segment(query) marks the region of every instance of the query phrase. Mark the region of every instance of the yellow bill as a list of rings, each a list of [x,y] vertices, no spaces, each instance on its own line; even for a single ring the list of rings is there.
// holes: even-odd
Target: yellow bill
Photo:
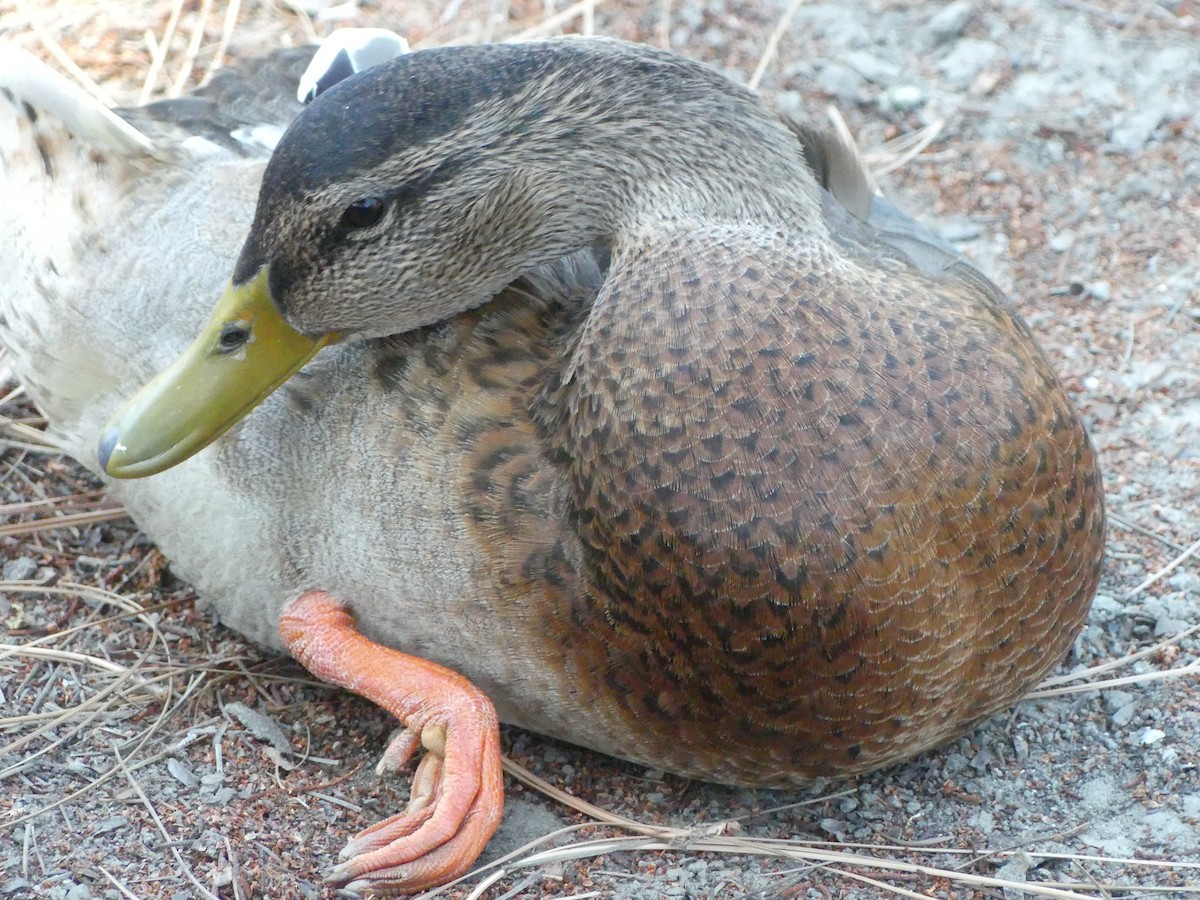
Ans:
[[[300,334],[283,319],[270,296],[266,267],[242,286],[230,285],[199,337],[175,363],[158,375],[127,403],[110,422],[99,444],[99,462],[106,473],[117,478],[135,478],[155,474],[182,462],[217,439],[294,374],[323,347],[338,340],[337,333],[312,338]]]

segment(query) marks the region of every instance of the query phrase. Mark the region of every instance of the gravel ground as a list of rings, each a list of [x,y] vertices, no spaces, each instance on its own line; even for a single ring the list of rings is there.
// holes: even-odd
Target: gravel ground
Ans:
[[[1102,689],[1031,699],[947,747],[889,771],[795,793],[742,791],[683,781],[512,729],[505,731],[506,753],[551,783],[620,816],[689,831],[668,850],[612,845],[605,854],[512,868],[485,896],[629,898],[878,897],[884,889],[860,878],[884,879],[918,897],[1019,897],[977,879],[1071,883],[1086,897],[1200,894],[1200,639],[1153,645],[1200,622],[1200,564],[1185,552],[1200,538],[1200,252],[1200,10],[1194,0],[1112,2],[1105,9],[1077,0],[918,4],[877,2],[802,4],[784,30],[760,88],[781,105],[833,102],[868,150],[942,123],[925,151],[882,179],[886,192],[961,247],[1011,293],[1061,372],[1100,447],[1112,520],[1104,579],[1089,622],[1062,674],[1149,651],[1103,677],[1144,676]],[[319,879],[349,835],[401,805],[405,781],[380,781],[371,771],[393,723],[368,703],[306,680],[302,671],[212,623],[159,555],[126,520],[36,532],[20,525],[0,528],[3,577],[110,587],[138,604],[90,591],[48,595],[0,584],[0,620],[17,652],[0,650],[0,897],[275,898],[332,896]],[[642,4],[614,0],[566,26],[669,45],[749,80],[788,1],[678,0]],[[118,100],[133,101],[148,63],[142,32],[162,34],[172,5],[0,2],[0,37],[43,51],[35,19]],[[352,24],[388,24],[424,42],[510,37],[549,15],[539,2],[380,3],[363,3]],[[39,512],[15,504],[95,490],[96,484],[66,461],[23,448],[17,439],[0,457],[0,501],[10,524]],[[587,818],[511,780],[506,822],[485,859]],[[304,38],[306,20],[260,3],[243,2],[230,56]],[[921,867],[887,873],[862,861],[822,866],[764,850],[766,838],[788,838]],[[211,60],[226,7],[218,3],[210,16],[190,84]],[[185,50],[202,5],[188,3],[172,45]],[[32,412],[17,399],[4,402],[4,415],[27,419]],[[597,827],[558,842],[629,833]],[[480,874],[442,896],[463,897],[483,882]],[[696,845],[729,840],[727,852],[700,852]],[[1143,679],[1192,665],[1190,676]],[[83,655],[39,658],[37,647]]]

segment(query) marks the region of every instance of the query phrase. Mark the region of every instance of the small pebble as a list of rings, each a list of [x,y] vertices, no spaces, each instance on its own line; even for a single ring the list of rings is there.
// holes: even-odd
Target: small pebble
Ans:
[[[196,777],[186,765],[174,758],[170,758],[167,762],[167,767],[169,774],[186,787],[191,788],[197,787],[199,783]]]
[[[1169,111],[1162,99],[1156,101],[1150,100],[1118,118],[1110,131],[1109,138],[1118,148],[1128,153],[1136,152],[1149,142],[1158,126],[1168,117]]]
[[[815,78],[816,85],[824,92],[844,102],[855,102],[864,96],[866,92],[866,81],[860,73],[847,66],[836,63],[830,63],[822,68]]]
[[[1056,252],[1063,252],[1070,248],[1074,243],[1076,238],[1072,232],[1066,231],[1062,231],[1052,236],[1047,243],[1050,249]]]
[[[1141,735],[1139,739],[1142,744],[1148,746],[1158,742],[1166,736],[1164,732],[1158,729],[1152,728],[1147,728]]]
[[[233,788],[227,787],[223,787],[212,795],[204,799],[205,804],[211,806],[223,806],[228,804],[236,796],[236,792]]]
[[[31,579],[37,574],[38,566],[35,560],[31,557],[23,556],[5,562],[2,569],[3,579],[18,581]]]
[[[1064,161],[1066,154],[1066,147],[1062,140],[1055,138],[1049,138],[1042,142],[1041,147],[1042,154],[1046,160],[1051,163],[1058,163]]]
[[[973,770],[980,774],[984,774],[994,761],[991,751],[984,747],[970,759],[970,765]]]
[[[1166,583],[1173,588],[1182,591],[1200,594],[1200,575],[1190,572],[1183,571],[1178,572],[1166,579]]]
[[[1026,882],[1029,869],[1033,868],[1035,864],[1032,858],[1024,850],[1019,850],[1002,866],[995,873],[995,878],[1016,882]],[[1006,900],[1016,900],[1025,896],[1026,892],[1005,888],[1004,893]]]
[[[862,51],[853,51],[843,56],[843,61],[869,81],[879,84],[891,84],[901,76],[901,70],[899,66]]]
[[[969,0],[957,0],[944,7],[929,19],[926,27],[931,36],[938,41],[946,41],[955,38],[963,31],[973,12],[973,3]]]
[[[239,702],[233,702],[225,705],[224,710],[235,718],[255,737],[270,744],[282,753],[289,754],[293,753],[291,744],[282,729],[274,719]]]
[[[96,824],[93,830],[93,835],[103,834],[119,830],[127,827],[131,824],[125,816],[111,816],[102,820]]]
[[[1127,691],[1119,690],[1106,690],[1101,692],[1101,697],[1105,710],[1111,714],[1134,701],[1135,695]]]
[[[1103,623],[1125,615],[1126,609],[1124,605],[1109,595],[1103,594],[1097,594],[1093,600],[1091,615],[1097,621]],[[1085,380],[1085,385],[1090,390],[1097,390],[1100,385],[1099,380],[1095,379],[1096,385],[1087,385],[1086,381],[1094,380],[1090,378]]]
[[[847,824],[843,820],[832,818],[826,818],[821,820],[819,824],[822,829],[840,840],[846,833],[849,829]]]
[[[1188,817],[1200,818],[1200,793],[1193,793],[1182,796],[1181,801],[1183,814]]]
[[[995,60],[1002,55],[1001,49],[993,42],[970,39],[960,39],[953,47],[938,63],[938,68],[952,87],[963,91]]]
[[[1029,748],[1028,743],[1021,735],[1014,735],[1012,741],[1015,755],[1018,760],[1024,760],[1028,758],[1029,754]]]
[[[907,84],[890,88],[882,94],[879,100],[879,108],[886,112],[905,113],[920,106],[926,102],[926,94],[922,89],[913,85]]]
[[[1156,621],[1154,633],[1155,637],[1167,637],[1175,635],[1187,629],[1191,624],[1190,622],[1174,618],[1168,615],[1159,616]]]
[[[704,44],[713,49],[720,50],[729,45],[729,35],[721,29],[715,28],[709,28],[704,33],[701,39]]]
[[[1138,709],[1139,705],[1135,700],[1119,708],[1112,714],[1111,719],[1114,726],[1119,728],[1123,728],[1129,725],[1132,721]]]

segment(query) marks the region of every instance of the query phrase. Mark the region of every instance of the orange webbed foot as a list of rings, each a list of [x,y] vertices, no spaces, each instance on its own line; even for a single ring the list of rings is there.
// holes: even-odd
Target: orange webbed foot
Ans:
[[[354,890],[374,890],[388,893],[420,891],[446,882],[468,871],[498,826],[504,806],[498,721],[493,705],[482,692],[462,676],[439,665],[377,644],[360,635],[346,609],[329,595],[320,591],[304,594],[284,608],[279,625],[282,638],[294,657],[319,678],[342,686],[377,703],[397,717],[405,728],[385,750],[376,770],[381,774],[404,766],[420,746],[426,750],[414,777],[410,801],[405,811],[366,829],[349,842],[329,878]]]

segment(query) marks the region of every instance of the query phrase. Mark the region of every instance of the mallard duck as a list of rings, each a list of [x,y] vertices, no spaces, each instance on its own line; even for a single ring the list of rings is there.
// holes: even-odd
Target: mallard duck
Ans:
[[[380,762],[392,770],[423,746],[409,809],[355,838],[332,877],[351,886],[406,892],[449,879],[469,867],[502,815],[498,719],[686,777],[753,787],[886,767],[956,736],[1017,699],[1064,656],[1086,615],[1099,575],[1105,522],[1096,457],[1078,415],[1029,330],[990,280],[874,194],[851,145],[818,127],[785,123],[752,94],[704,66],[667,52],[610,40],[566,39],[533,44],[442,48],[403,55],[325,90],[290,124],[263,171],[258,155],[209,138],[200,153],[176,130],[167,154],[137,118],[120,115],[142,137],[89,143],[77,134],[123,130],[57,122],[4,103],[5,163],[41,191],[19,215],[0,219],[17,288],[5,297],[3,340],[78,459],[116,479],[111,489],[228,624],[391,710],[406,727]],[[202,298],[233,273],[209,324],[200,326]],[[124,396],[179,357],[117,412]]]

